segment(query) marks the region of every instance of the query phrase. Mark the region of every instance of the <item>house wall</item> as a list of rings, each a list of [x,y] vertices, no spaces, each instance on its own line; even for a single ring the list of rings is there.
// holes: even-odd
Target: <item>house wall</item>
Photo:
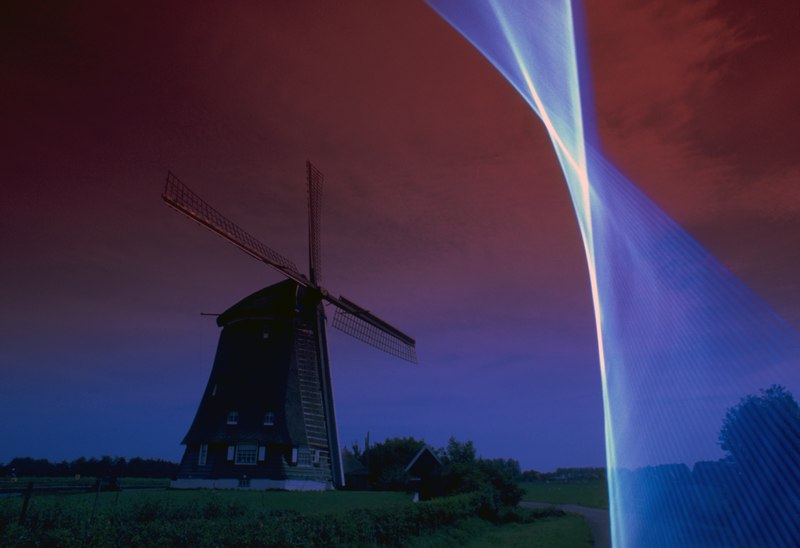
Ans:
[[[329,458],[327,452],[320,452],[319,462],[309,466],[303,466],[292,463],[292,446],[266,445],[266,457],[264,461],[258,461],[254,464],[236,464],[235,459],[228,460],[228,444],[210,444],[208,448],[205,466],[199,464],[200,445],[187,445],[175,483],[191,488],[201,480],[215,480],[221,486],[217,480],[229,480],[235,483],[222,488],[239,488],[239,480],[246,478],[250,480],[250,487],[255,489],[254,485],[267,485],[261,488],[285,488],[269,482],[309,482],[325,486],[332,483]],[[207,481],[202,486],[210,487]],[[308,488],[319,488],[312,485]],[[271,480],[265,482],[260,480]]]

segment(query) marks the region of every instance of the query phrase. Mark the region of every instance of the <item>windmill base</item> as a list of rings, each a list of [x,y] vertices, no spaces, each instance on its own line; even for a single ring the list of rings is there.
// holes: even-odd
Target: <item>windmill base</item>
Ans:
[[[254,490],[278,490],[301,491],[321,491],[334,489],[330,483],[307,480],[277,480],[261,478],[244,479],[228,478],[212,479],[190,478],[181,478],[170,481],[170,489],[231,489]]]

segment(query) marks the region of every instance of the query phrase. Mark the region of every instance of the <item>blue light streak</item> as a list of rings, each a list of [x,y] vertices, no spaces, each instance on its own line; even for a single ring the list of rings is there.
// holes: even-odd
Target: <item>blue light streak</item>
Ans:
[[[576,36],[575,21],[581,17],[580,6],[569,1],[429,0],[429,4],[494,64],[544,123],[566,179],[583,240],[594,307],[603,395],[606,448],[613,545],[618,546],[800,545],[800,409],[790,396],[775,404],[776,391],[758,394],[759,389],[781,384],[797,394],[800,347],[795,332],[605,159],[592,131],[591,105],[587,103],[588,78],[580,54],[582,36]],[[727,412],[737,406],[738,441],[748,450],[720,448],[719,437]]]

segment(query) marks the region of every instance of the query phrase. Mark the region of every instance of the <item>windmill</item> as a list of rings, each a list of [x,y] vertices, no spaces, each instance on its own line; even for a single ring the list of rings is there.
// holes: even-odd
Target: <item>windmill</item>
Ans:
[[[415,340],[343,296],[335,297],[321,286],[320,212],[323,175],[309,162],[307,166],[308,194],[309,276],[302,274],[292,261],[270,248],[218,212],[169,171],[162,199],[171,207],[223,237],[249,255],[282,273],[287,279],[249,295],[218,316],[217,325],[222,328],[212,371],[193,422],[182,443],[186,446],[177,479],[172,482],[175,488],[214,487],[218,488],[291,489],[323,489],[344,484],[336,423],[327,346],[324,301],[336,307],[332,325],[357,339],[412,363],[416,363]]]

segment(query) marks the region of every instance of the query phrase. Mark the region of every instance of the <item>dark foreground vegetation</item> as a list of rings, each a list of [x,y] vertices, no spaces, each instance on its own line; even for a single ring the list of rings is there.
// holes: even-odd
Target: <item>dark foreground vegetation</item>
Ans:
[[[398,493],[372,493],[340,492],[316,493],[193,491],[122,492],[91,495],[43,496],[33,499],[23,521],[19,521],[22,497],[0,500],[0,546],[157,546],[172,545],[217,546],[225,545],[282,546],[403,545],[416,538],[439,534],[467,520],[479,518],[486,524],[532,523],[543,518],[564,515],[555,510],[535,511],[500,506],[484,493],[474,492],[413,504],[408,496]]]
[[[394,438],[360,451],[357,445],[347,452],[367,491],[332,492],[176,491],[164,489],[178,467],[168,461],[103,457],[58,463],[18,457],[0,469],[0,546],[153,546],[176,545],[211,546],[241,545],[260,546],[484,546],[507,545],[578,547],[591,545],[589,530],[582,520],[554,509],[540,510],[521,509],[517,505],[525,491],[517,483],[534,478],[534,483],[568,480],[578,471],[560,471],[554,476],[522,471],[513,459],[479,459],[472,443],[451,439],[445,448],[434,449],[413,438]],[[430,451],[423,467],[420,450]],[[142,487],[161,487],[157,490],[142,491]],[[421,499],[415,504],[411,492]]]
[[[363,467],[366,482],[362,488],[373,490],[387,490],[417,492],[424,499],[467,493],[480,492],[492,501],[495,506],[515,506],[521,499],[523,491],[517,484],[521,477],[519,463],[512,459],[485,459],[476,456],[476,449],[471,441],[461,442],[452,437],[445,448],[429,448],[424,441],[409,437],[388,439],[384,442],[375,444],[363,451],[356,445],[343,451],[345,461],[354,461]],[[423,447],[428,447],[437,460],[422,470],[409,470],[408,464]]]

